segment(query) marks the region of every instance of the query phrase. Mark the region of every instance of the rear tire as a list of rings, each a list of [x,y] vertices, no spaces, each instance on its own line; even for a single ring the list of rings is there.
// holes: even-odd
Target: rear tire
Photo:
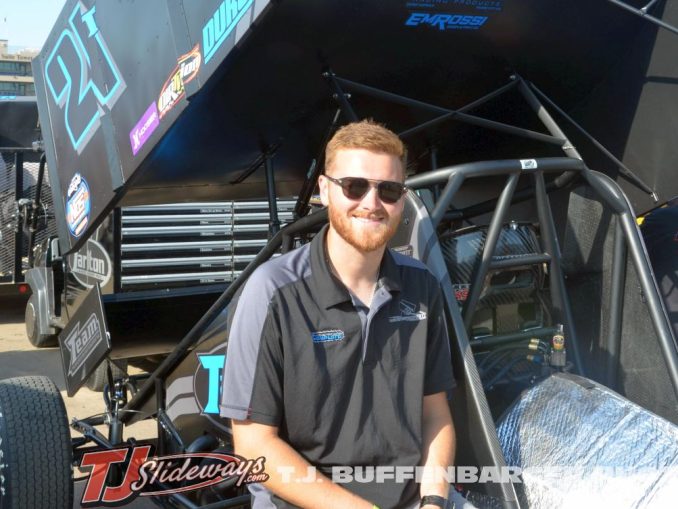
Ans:
[[[107,372],[107,362],[103,360],[86,381],[85,386],[91,390],[97,392],[103,392],[104,386],[108,383]],[[127,361],[117,361],[117,363],[123,365],[125,369],[121,369],[115,362],[110,362],[113,378],[115,380],[124,376],[125,376],[127,367]]]
[[[0,509],[34,508],[39,509],[71,509],[73,503],[72,448],[65,405],[57,388],[49,378],[40,376],[30,376],[0,380]]]
[[[37,304],[37,296],[32,294],[28,301],[25,312],[25,318],[26,334],[31,344],[38,348],[53,347],[58,345],[58,335],[54,334],[39,334],[38,315],[39,308]]]

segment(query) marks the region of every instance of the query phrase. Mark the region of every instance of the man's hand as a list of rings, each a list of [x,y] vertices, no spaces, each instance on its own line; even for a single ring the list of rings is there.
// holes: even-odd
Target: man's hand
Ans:
[[[286,501],[302,508],[319,508],[338,509],[342,508],[371,509],[374,505],[336,484],[315,469],[315,479],[307,479],[309,472],[313,472],[312,466],[288,444],[279,437],[277,427],[246,421],[232,420],[232,427],[235,452],[239,455],[248,458],[266,457],[265,471],[271,478],[265,483],[265,487]]]
[[[450,486],[440,472],[453,465],[455,450],[455,431],[445,391],[435,394],[424,396],[422,424],[423,432],[423,466],[432,471],[432,475],[424,475],[420,487],[420,493],[422,497],[428,495],[437,495],[448,499]],[[438,509],[434,506],[427,505],[425,509]]]

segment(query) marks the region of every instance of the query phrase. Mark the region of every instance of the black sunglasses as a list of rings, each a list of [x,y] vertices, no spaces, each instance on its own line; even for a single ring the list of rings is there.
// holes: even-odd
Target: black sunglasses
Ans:
[[[383,181],[358,177],[353,177],[335,178],[325,175],[328,180],[338,185],[342,188],[344,196],[352,200],[358,200],[363,198],[368,192],[371,187],[376,187],[379,199],[384,202],[390,204],[396,203],[408,189],[401,183],[393,181]]]

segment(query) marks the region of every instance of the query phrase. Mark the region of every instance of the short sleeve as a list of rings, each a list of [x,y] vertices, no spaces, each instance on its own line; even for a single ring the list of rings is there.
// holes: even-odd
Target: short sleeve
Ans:
[[[428,316],[429,327],[427,341],[426,366],[424,385],[424,395],[429,395],[444,391],[448,391],[448,398],[451,390],[456,386],[453,374],[449,339],[443,304],[443,297],[436,280],[432,277],[436,285],[432,292],[431,303],[429,307]]]
[[[273,299],[274,291],[255,272],[246,284],[236,303],[232,304],[232,319],[230,323],[223,377],[222,394],[220,405],[220,416],[240,420],[247,420],[270,425],[279,425],[282,417],[282,393],[283,379],[282,370],[283,362],[278,323],[274,309]]]

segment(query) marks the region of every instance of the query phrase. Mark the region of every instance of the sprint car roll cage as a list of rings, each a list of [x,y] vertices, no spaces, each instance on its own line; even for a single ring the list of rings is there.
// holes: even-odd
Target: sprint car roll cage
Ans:
[[[559,146],[565,151],[567,157],[545,157],[471,162],[442,168],[436,168],[434,152],[430,171],[409,177],[406,182],[411,191],[403,223],[410,225],[404,241],[401,233],[395,244],[412,243],[414,256],[423,260],[440,280],[448,303],[446,310],[451,330],[453,354],[461,386],[453,404],[459,435],[475,445],[473,452],[460,449],[460,458],[475,464],[506,465],[496,435],[495,426],[474,357],[474,348],[504,346],[529,338],[551,338],[556,323],[564,324],[573,373],[587,375],[582,349],[566,285],[561,249],[549,195],[564,191],[568,193],[578,185],[588,186],[615,218],[609,311],[610,329],[604,341],[610,354],[606,382],[615,387],[618,376],[621,334],[628,259],[634,268],[651,316],[655,337],[665,360],[673,394],[678,395],[678,357],[675,341],[648,262],[632,209],[617,184],[608,177],[589,169],[574,147],[537,97],[538,88],[515,75],[507,85],[456,111],[440,108],[342,79],[327,70],[324,74],[339,108],[328,133],[334,129],[341,113],[349,120],[358,118],[350,103],[348,91],[365,93],[403,104],[437,111],[441,116],[401,133],[404,139],[410,134],[453,119]],[[73,441],[75,458],[80,457],[91,442],[102,448],[111,449],[122,445],[122,428],[148,414],[158,420],[158,452],[186,452],[207,440],[203,434],[188,444],[166,412],[166,380],[205,339],[206,330],[218,322],[224,327],[224,310],[240,287],[258,266],[279,251],[286,252],[295,246],[295,240],[307,238],[328,220],[325,209],[306,214],[321,166],[317,164],[303,187],[296,208],[300,219],[278,230],[274,213],[271,220],[275,233],[266,246],[152,373],[115,380],[110,379],[105,398],[108,406],[105,414],[72,421],[72,427],[84,436]],[[553,323],[512,333],[477,337],[472,334],[472,320],[491,272],[545,264],[548,268]],[[437,248],[415,242],[417,237],[430,241],[443,226],[489,214],[485,241],[473,272],[466,300],[458,306],[446,268],[433,253]],[[505,257],[498,256],[495,249],[512,208],[524,202],[534,202],[541,241],[541,252]],[[550,133],[545,134],[479,118],[468,113],[471,109],[516,88],[535,111]],[[463,185],[496,177],[506,178],[498,197],[461,208],[454,207],[455,199]],[[249,499],[241,493],[204,506],[183,494],[167,495],[165,501],[185,507],[238,507]],[[504,507],[516,507],[520,505],[514,486],[509,482],[489,486],[487,494],[500,500]],[[435,197],[424,219],[415,220],[423,205],[416,192],[427,190]],[[606,152],[622,170],[623,176],[648,193],[653,192],[619,161]],[[275,204],[275,190],[272,171],[266,171],[269,203]],[[102,424],[109,425],[108,437],[103,435],[93,427]],[[519,183],[528,178],[533,184],[518,189]]]

